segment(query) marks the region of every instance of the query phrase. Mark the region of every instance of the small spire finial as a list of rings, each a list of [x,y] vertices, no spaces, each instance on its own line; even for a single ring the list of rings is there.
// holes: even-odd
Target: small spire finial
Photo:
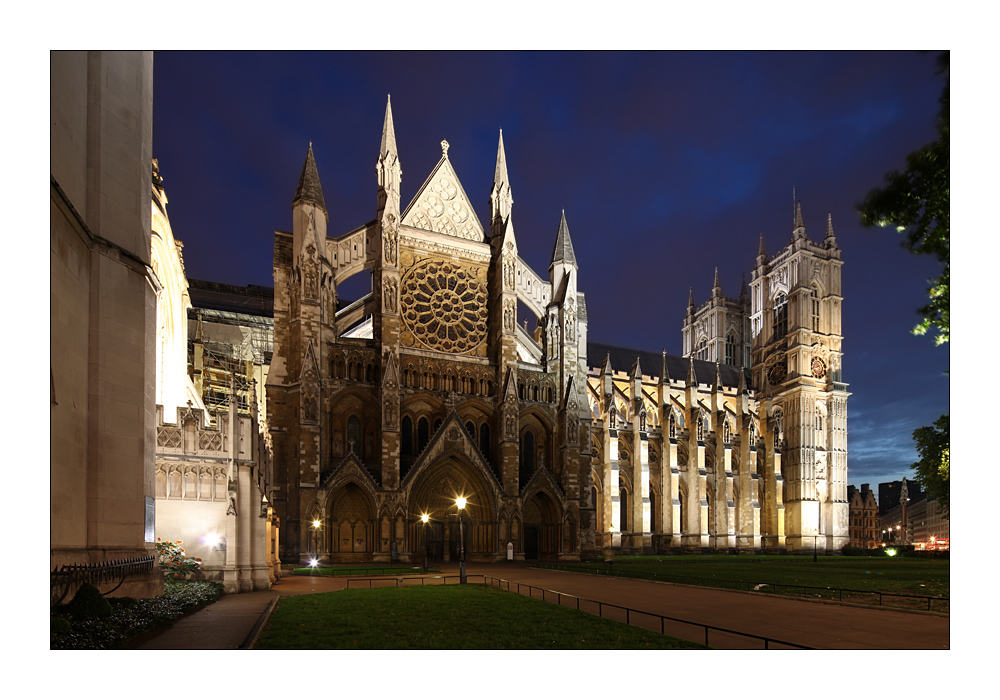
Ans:
[[[442,140],[441,143],[442,151],[442,155],[446,157],[447,157],[448,153],[449,146],[450,146],[447,140]]]

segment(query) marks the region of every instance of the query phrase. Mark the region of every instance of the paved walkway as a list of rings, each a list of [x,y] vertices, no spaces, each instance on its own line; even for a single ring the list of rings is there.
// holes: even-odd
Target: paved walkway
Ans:
[[[607,603],[821,649],[948,649],[950,642],[950,619],[944,616],[904,612],[882,608],[864,608],[681,585],[525,568],[520,562],[493,564],[467,564],[469,576],[485,575]],[[234,649],[247,648],[261,620],[275,598],[345,589],[347,578],[285,576],[269,591],[230,595],[132,644],[133,649]],[[704,643],[704,629],[667,622],[666,633]],[[746,640],[710,632],[709,645],[722,648],[751,648]],[[439,564],[442,574],[458,574],[458,564]],[[660,619],[651,618],[637,623],[660,630]],[[605,610],[606,618],[615,615]]]

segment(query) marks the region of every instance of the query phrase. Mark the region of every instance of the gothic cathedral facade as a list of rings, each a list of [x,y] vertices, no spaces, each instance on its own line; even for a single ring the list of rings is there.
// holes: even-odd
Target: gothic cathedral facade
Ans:
[[[696,310],[691,302],[684,327],[684,359],[588,343],[586,305],[565,212],[558,227],[547,281],[520,259],[511,214],[513,202],[501,133],[487,228],[480,223],[442,144],[442,156],[405,210],[400,199],[401,170],[390,107],[387,103],[377,167],[376,219],[340,235],[327,235],[328,215],[311,144],[294,199],[292,232],[276,231],[274,249],[274,351],[265,386],[273,452],[273,505],[280,522],[282,561],[418,561],[430,559],[493,561],[508,558],[580,559],[605,552],[838,550],[847,543],[846,386],[841,382],[840,254],[830,225],[822,245],[808,241],[799,213],[791,244],[772,258],[759,254],[750,287],[736,301],[723,297],[717,282],[712,300]],[[371,294],[338,305],[338,286],[354,274],[371,274]],[[519,302],[539,319],[533,333],[516,323]]]

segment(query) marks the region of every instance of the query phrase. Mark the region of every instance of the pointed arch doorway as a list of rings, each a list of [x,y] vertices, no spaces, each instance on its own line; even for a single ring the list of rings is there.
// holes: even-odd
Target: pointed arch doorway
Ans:
[[[545,491],[538,491],[526,500],[523,509],[524,556],[526,560],[557,558],[560,552],[561,532],[561,510],[557,502]]]
[[[409,501],[412,524],[411,539],[414,554],[421,558],[425,550],[430,561],[458,561],[463,546],[466,560],[493,561],[499,555],[498,532],[496,519],[494,486],[461,457],[452,455],[440,458],[420,471],[416,476]],[[462,495],[467,501],[460,520],[456,499]],[[428,514],[428,521],[425,525],[420,519],[423,514]]]

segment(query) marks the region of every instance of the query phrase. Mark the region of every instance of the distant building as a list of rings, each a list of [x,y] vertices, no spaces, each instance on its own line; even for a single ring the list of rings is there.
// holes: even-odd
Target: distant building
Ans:
[[[187,281],[180,244],[174,237],[167,212],[167,197],[154,159],[152,191],[152,268],[160,285],[157,297],[156,400],[156,537],[182,542],[186,555],[199,558],[205,578],[221,582],[229,593],[268,589],[280,574],[277,546],[280,521],[273,509],[271,443],[262,398],[273,341],[270,290]]]
[[[880,493],[883,486],[891,487],[885,491],[896,495],[896,503],[881,516],[881,539],[884,544],[909,544],[918,549],[950,549],[950,524],[947,511],[939,512],[938,501],[927,498],[915,483],[905,479],[906,502],[899,497],[903,491],[903,481],[880,484]]]
[[[874,493],[867,484],[862,484],[860,491],[853,486],[848,486],[850,546],[868,549],[873,549],[879,547],[881,543],[880,532],[881,528],[877,502]]]

